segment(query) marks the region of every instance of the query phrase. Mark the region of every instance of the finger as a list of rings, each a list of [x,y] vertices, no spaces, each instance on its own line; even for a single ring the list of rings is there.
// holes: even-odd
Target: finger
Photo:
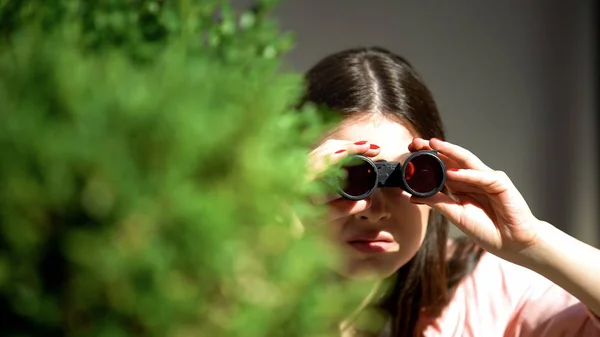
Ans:
[[[334,220],[356,214],[365,210],[369,208],[371,204],[370,198],[366,198],[361,200],[355,201],[344,199],[337,199],[333,201],[328,204],[330,210],[329,214],[330,220]]]
[[[415,137],[408,147],[409,151],[414,152],[428,150],[428,151],[433,150],[429,144],[429,141],[418,137]],[[442,161],[447,168],[456,168],[460,165],[454,160],[443,154],[438,152],[437,155]]]
[[[329,152],[324,154],[320,153],[316,153],[312,154],[309,163],[309,179],[313,179],[321,174],[327,170],[331,166],[338,162],[344,158],[348,155],[348,151],[344,149],[340,149],[334,152]]]
[[[380,147],[377,145],[367,141],[358,141],[336,140],[330,139],[332,140],[328,140],[322,144],[314,151],[313,150],[313,154],[324,154],[337,151],[338,150],[343,149],[347,150],[350,154],[359,154],[369,156],[376,156],[380,151]]]
[[[460,168],[474,169],[477,170],[491,170],[488,166],[483,163],[479,158],[469,151],[457,145],[444,141],[440,140],[436,138],[432,138],[429,142],[429,145],[435,150],[446,156],[451,159],[457,162]]]
[[[463,206],[447,195],[440,192],[431,197],[425,198],[419,198],[411,195],[410,202],[417,204],[424,204],[429,206],[435,209],[448,218],[451,222],[456,224],[460,222],[461,217],[463,210]]]
[[[337,154],[346,151],[347,153],[346,155],[358,154],[370,157],[376,157],[380,152],[380,148],[378,145],[374,144],[364,141],[353,142],[345,141],[331,141],[324,144],[312,152],[311,155],[315,157],[324,157],[328,156],[332,154]]]
[[[488,194],[480,188],[471,184],[459,181],[454,181],[450,179],[447,179],[445,184],[449,191],[451,195],[460,194]]]
[[[447,170],[448,169],[454,169],[459,167],[459,165],[456,161],[441,153],[437,152],[437,157],[440,158]]]
[[[377,156],[380,152],[380,148],[378,145],[371,143],[367,141],[358,141],[356,142],[347,142],[344,148],[348,153],[349,155],[356,154],[371,157]]]
[[[432,150],[432,149],[429,144],[429,141],[419,137],[415,137],[411,142],[409,145],[408,149],[412,152],[424,150]]]
[[[500,171],[483,171],[467,169],[460,169],[455,171],[451,170],[447,170],[447,179],[450,181],[468,184],[486,193],[496,194],[504,192],[513,184],[505,173]]]
[[[309,202],[313,204],[314,205],[324,205],[335,200],[342,198],[342,196],[338,194],[319,194],[317,195],[313,195],[309,196]]]
[[[381,152],[380,147],[375,144],[370,143],[366,141],[359,141],[355,142],[335,140],[329,140],[311,153],[311,168],[313,177],[325,171],[329,167],[335,164],[344,158],[350,155],[362,155],[370,157],[375,157]]]

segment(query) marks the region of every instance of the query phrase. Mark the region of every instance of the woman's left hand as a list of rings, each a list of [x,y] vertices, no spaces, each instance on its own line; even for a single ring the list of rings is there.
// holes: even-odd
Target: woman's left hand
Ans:
[[[510,261],[517,262],[528,248],[535,245],[538,237],[536,229],[540,227],[540,222],[532,213],[525,200],[505,173],[491,169],[472,153],[462,147],[434,138],[429,141],[416,137],[409,146],[410,151],[435,149],[447,168],[447,178],[446,185],[451,195],[440,193],[428,198],[411,197],[411,202],[426,204],[442,213],[463,232],[487,251]]]

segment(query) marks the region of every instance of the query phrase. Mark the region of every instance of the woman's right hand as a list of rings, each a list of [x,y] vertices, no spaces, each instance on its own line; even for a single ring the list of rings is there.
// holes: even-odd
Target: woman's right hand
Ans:
[[[324,142],[310,153],[309,160],[309,170],[311,179],[315,179],[329,167],[346,157],[352,155],[361,155],[369,157],[376,157],[380,152],[379,146],[370,143],[366,141],[359,141],[355,142],[343,140],[330,139]],[[361,212],[370,207],[370,198],[356,201],[348,200],[338,195],[334,197],[324,197],[314,203],[318,204],[325,204],[329,207],[328,217],[328,221],[331,221]]]

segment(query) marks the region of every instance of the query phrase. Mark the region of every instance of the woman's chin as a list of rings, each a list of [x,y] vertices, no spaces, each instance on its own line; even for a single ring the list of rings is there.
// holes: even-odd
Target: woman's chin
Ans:
[[[396,270],[392,268],[383,268],[379,266],[370,265],[362,263],[356,264],[349,264],[341,268],[337,268],[336,272],[340,275],[346,278],[353,280],[379,280],[384,279],[392,275]]]

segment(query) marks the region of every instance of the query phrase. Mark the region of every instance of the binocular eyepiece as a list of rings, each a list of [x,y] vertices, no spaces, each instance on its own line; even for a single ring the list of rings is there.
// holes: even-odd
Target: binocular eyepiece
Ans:
[[[446,168],[435,150],[423,150],[412,153],[402,164],[398,162],[378,161],[374,162],[370,158],[360,155],[354,155],[349,157],[342,167],[345,171],[345,177],[338,184],[338,193],[343,197],[350,200],[359,200],[367,198],[378,188],[385,187],[392,187],[401,188],[405,191],[417,197],[430,197],[441,191],[446,181]]]

